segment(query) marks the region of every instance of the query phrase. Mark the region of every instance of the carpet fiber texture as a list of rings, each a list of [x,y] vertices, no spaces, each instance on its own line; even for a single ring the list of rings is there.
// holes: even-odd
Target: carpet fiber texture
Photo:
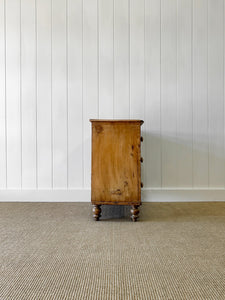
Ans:
[[[103,218],[98,222],[92,220],[91,211],[91,205],[87,203],[0,203],[0,300],[59,299],[105,300],[158,299],[180,299],[225,300],[225,202],[216,203],[144,203],[141,207],[140,221],[134,223],[129,220],[129,207],[117,206],[104,206],[102,210]]]

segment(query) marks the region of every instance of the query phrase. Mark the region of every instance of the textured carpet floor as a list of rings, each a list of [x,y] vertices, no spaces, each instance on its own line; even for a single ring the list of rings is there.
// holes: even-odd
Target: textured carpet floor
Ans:
[[[134,223],[130,222],[128,207],[110,206],[103,207],[103,216],[102,221],[96,222],[92,220],[90,204],[84,203],[0,203],[0,300],[45,299],[86,299],[95,300],[157,299],[205,299],[225,300],[225,203],[146,203],[142,205],[140,222]]]

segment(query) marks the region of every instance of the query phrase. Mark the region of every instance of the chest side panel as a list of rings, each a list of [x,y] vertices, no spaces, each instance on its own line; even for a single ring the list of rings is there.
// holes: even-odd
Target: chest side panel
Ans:
[[[129,204],[140,203],[140,124],[102,123],[92,123],[92,203],[100,203]]]

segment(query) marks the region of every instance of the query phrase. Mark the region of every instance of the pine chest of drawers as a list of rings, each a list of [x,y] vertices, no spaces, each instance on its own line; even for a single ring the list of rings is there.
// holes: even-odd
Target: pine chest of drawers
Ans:
[[[131,205],[131,219],[136,222],[139,212],[138,208],[141,203],[141,189],[142,185],[141,180],[141,163],[143,160],[141,157],[141,142],[143,139],[141,136],[141,126],[144,122],[141,120],[95,120],[91,119],[92,127],[92,162],[91,185],[91,201],[93,205],[93,216],[95,220],[99,220],[101,213],[101,205]]]

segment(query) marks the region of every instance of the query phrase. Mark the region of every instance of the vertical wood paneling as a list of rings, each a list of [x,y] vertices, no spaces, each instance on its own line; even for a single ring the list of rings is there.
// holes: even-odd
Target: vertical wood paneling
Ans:
[[[208,79],[208,95],[209,127],[209,133],[210,137],[209,142],[209,183],[210,187],[224,187],[224,180],[225,176],[224,171],[224,96],[223,92],[224,90],[223,71],[224,73],[223,64],[224,53],[223,42],[223,34],[224,30],[223,19],[223,0],[214,1],[210,0],[208,2]]]
[[[51,59],[52,48],[51,41],[51,25],[52,19],[51,14],[51,0],[37,0],[37,188],[52,188],[52,118],[51,107],[52,95],[51,78],[52,74],[51,70],[52,66]]]
[[[114,66],[113,68],[114,60],[114,0],[109,0],[107,1],[103,0],[99,0],[99,32],[98,30],[99,38],[98,36],[99,44],[99,117],[103,119],[106,118],[113,118],[114,112]]]
[[[96,118],[99,116],[98,93],[98,43],[98,0],[84,0],[83,7],[84,11],[83,20],[83,122],[84,130],[83,134],[84,162],[84,180],[83,178],[84,187],[90,187],[91,177],[91,126],[89,120],[91,118]]]
[[[224,104],[225,102],[225,0],[223,3],[223,55],[224,53],[223,60],[223,92]],[[224,121],[224,158],[225,156],[225,103],[224,106],[224,113],[223,117]],[[224,186],[225,184],[225,178],[224,180]]]
[[[137,119],[145,119],[145,42],[145,0],[131,0],[130,3],[130,118]],[[145,185],[145,164],[142,164],[141,169],[142,180]],[[141,149],[143,158],[145,158],[145,144],[143,144]],[[142,127],[142,134],[145,138],[144,130],[145,132],[145,123]]]
[[[144,119],[145,89],[144,54],[144,0],[131,0],[130,3],[130,117],[134,119]]]
[[[82,134],[83,136],[82,111],[82,63],[83,56],[82,51],[83,35],[82,37],[83,23],[83,7],[82,0],[68,0],[68,74],[68,184],[69,188],[82,187],[83,161]]]
[[[91,179],[91,133],[90,118],[127,118],[144,119],[142,153],[144,157],[144,168],[142,172],[145,188],[225,188],[225,130],[224,59],[225,31],[224,27],[225,9],[224,0],[160,0],[6,0],[0,3],[0,188],[32,189],[53,188],[89,188]]]
[[[67,179],[67,141],[67,123],[68,119],[67,110],[68,101],[67,86],[67,39],[67,28],[66,24],[67,12],[67,0],[54,0],[52,3],[52,114],[53,154],[53,188],[66,188],[68,180]]]
[[[177,1],[172,1],[162,0],[161,3],[161,123],[162,153],[162,187],[177,187]]]
[[[152,188],[161,187],[161,119],[160,115],[161,101],[160,82],[161,78],[160,69],[161,57],[160,59],[161,47],[161,8],[160,1],[156,0],[147,0],[145,7],[145,58],[146,80],[146,91],[145,114],[145,120],[146,138],[144,142],[147,150],[146,152],[145,159],[146,169],[145,185]]]
[[[35,0],[21,0],[21,111],[22,121],[21,119],[22,127],[22,188],[36,188],[36,26],[35,22],[36,22]]]
[[[7,188],[21,188],[21,110],[20,103],[21,99],[20,94],[21,91],[20,86],[20,30],[20,0],[7,0],[6,2],[6,95],[7,105],[6,109],[7,113],[6,118],[7,122],[6,127],[7,125]]]
[[[129,65],[130,60],[129,43],[130,40],[129,35],[130,34],[129,27],[129,19],[130,21],[129,12],[130,14],[129,5],[129,0],[114,0],[114,63],[114,118],[129,118],[130,103],[129,102]]]
[[[196,188],[204,188],[208,187],[208,178],[209,174],[208,163],[208,105],[207,82],[207,72],[208,68],[207,57],[208,50],[207,39],[207,24],[208,14],[207,7],[208,9],[207,1],[203,0],[193,1],[193,186]]]
[[[177,151],[177,187],[192,187],[192,136],[193,118],[192,114],[193,102],[192,75],[192,11],[193,13],[192,1],[189,0],[177,1],[178,8],[177,37]]]
[[[6,188],[6,149],[5,120],[5,95],[5,61],[5,14],[4,16],[5,8],[5,1],[0,1],[0,55],[0,167],[1,165],[0,172],[0,189],[2,189]]]

